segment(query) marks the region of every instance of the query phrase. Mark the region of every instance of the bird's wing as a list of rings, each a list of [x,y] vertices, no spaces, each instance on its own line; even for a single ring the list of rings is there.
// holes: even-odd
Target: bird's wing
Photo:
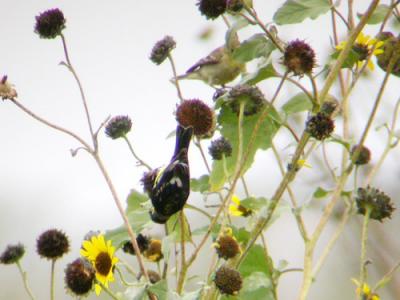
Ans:
[[[222,49],[220,48],[216,48],[218,49],[213,50],[209,55],[203,58],[202,58],[187,70],[186,73],[191,73],[195,71],[199,68],[206,65],[211,65],[219,63],[222,55]]]

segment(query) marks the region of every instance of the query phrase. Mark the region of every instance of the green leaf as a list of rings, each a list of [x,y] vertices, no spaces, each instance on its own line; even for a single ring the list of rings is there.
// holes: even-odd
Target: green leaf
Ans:
[[[241,44],[233,53],[233,58],[238,61],[243,62],[247,62],[252,60],[256,58],[263,57],[268,58],[272,52],[276,48],[272,42],[266,39],[265,35],[261,34],[256,34],[241,43]]]
[[[301,92],[297,94],[288,101],[282,106],[282,110],[284,111],[286,115],[292,115],[290,114],[306,111],[308,111],[312,109],[312,103],[306,94]]]
[[[244,278],[250,275],[254,272],[261,272],[265,274],[269,278],[271,278],[272,271],[270,267],[271,263],[266,261],[266,258],[263,247],[259,245],[254,245],[251,249],[246,257],[241,264],[238,270]]]
[[[181,227],[180,216],[180,212],[178,212],[170,217],[170,218],[167,222],[168,233],[173,235],[175,239],[175,242],[181,242],[182,238],[181,237]],[[184,241],[187,242],[192,242],[190,226],[185,215],[184,220]]]
[[[270,300],[274,300],[274,296],[272,292],[272,286],[270,278],[266,274],[262,272],[253,272],[252,274],[244,278],[243,287],[240,293],[240,299],[257,299]]]
[[[232,146],[232,155],[220,161],[214,161],[212,165],[212,170],[210,176],[210,191],[215,192],[220,190],[228,179],[231,178],[235,170],[238,153],[238,117],[228,105],[223,105],[218,116],[218,123],[220,126],[220,131],[223,136],[231,142]],[[243,152],[249,151],[249,156],[244,166],[242,175],[249,169],[253,162],[256,153],[258,149],[265,150],[270,148],[272,139],[279,128],[279,124],[276,120],[280,117],[273,107],[269,107],[269,112],[262,122],[260,127],[254,140],[253,146],[249,150],[249,144],[253,131],[261,113],[259,113],[249,116],[245,116],[243,120],[242,137],[243,135]],[[224,164],[226,161],[226,167]]]
[[[351,49],[348,55],[344,61],[341,67],[343,69],[347,68],[350,69],[358,62],[360,57],[358,53]],[[335,50],[335,51],[331,56],[331,58],[336,59],[337,59],[340,54],[341,50]]]
[[[390,10],[390,6],[389,5],[381,4],[376,8],[372,15],[367,22],[367,24],[378,24],[382,22],[387,14]],[[361,13],[357,13],[357,16],[360,20],[363,16],[363,14]]]
[[[148,286],[147,290],[156,295],[158,300],[169,300],[180,299],[180,297],[176,294],[175,293],[168,290],[168,285],[166,280],[164,279],[163,279],[152,285]]]
[[[262,197],[254,198],[256,197],[249,197],[240,201],[240,204],[246,208],[249,209],[254,210],[258,210],[265,206],[269,206],[269,202],[266,198]]]
[[[149,207],[148,209],[149,201],[147,195],[140,193],[133,189],[130,193],[127,198],[127,207],[125,211],[131,226],[134,232],[138,232],[142,231],[145,227],[150,226],[152,222],[149,215]],[[123,242],[130,240],[130,238],[126,229],[125,225],[121,225],[121,226],[114,229],[106,231],[105,238],[111,240],[114,246],[118,248],[122,246]]]
[[[319,16],[329,11],[331,7],[329,0],[287,0],[276,12],[273,17],[274,22],[279,25],[300,23],[307,18],[315,19]]]
[[[313,194],[313,198],[318,199],[320,199],[326,197],[330,192],[331,194],[331,191],[326,190],[320,187],[318,187]]]
[[[193,178],[191,179],[190,186],[192,191],[197,192],[203,193],[209,190],[209,175],[202,175],[201,177],[197,179]]]
[[[191,292],[183,294],[181,298],[183,300],[199,300],[202,293],[203,289],[198,289],[198,290]]]
[[[271,63],[267,62],[263,63],[265,64],[260,65],[254,73],[247,74],[242,78],[241,83],[241,84],[245,84],[254,85],[264,80],[272,77],[276,77],[278,73],[276,71]]]
[[[146,284],[145,282],[141,282],[127,288],[124,292],[125,293],[117,293],[118,298],[122,300],[143,300],[148,299],[148,297],[146,291]]]

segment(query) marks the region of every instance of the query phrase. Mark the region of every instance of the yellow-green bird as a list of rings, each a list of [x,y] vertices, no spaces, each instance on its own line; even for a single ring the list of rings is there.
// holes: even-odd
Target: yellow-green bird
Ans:
[[[237,38],[233,38],[231,42],[215,49],[209,54],[206,57],[202,58],[186,71],[186,73],[177,77],[178,80],[184,79],[201,80],[212,86],[220,85],[223,86],[227,83],[233,81],[240,73],[245,71],[245,63],[238,61],[233,58],[233,52],[240,44]]]

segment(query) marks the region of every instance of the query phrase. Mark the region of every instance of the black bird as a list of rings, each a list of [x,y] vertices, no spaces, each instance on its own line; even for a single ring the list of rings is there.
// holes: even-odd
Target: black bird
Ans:
[[[188,149],[193,133],[193,127],[184,128],[178,124],[176,131],[176,141],[174,153],[169,164],[164,168],[159,170],[155,178],[151,191],[149,191],[149,195],[153,204],[153,208],[150,214],[152,220],[157,223],[162,224],[166,223],[170,216],[183,209],[184,206],[190,193],[190,175],[188,159]]]

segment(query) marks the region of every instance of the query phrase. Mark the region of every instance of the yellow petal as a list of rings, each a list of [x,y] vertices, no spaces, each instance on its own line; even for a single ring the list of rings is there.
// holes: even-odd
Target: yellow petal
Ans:
[[[233,195],[231,200],[233,200],[231,201],[238,205],[240,205],[240,201],[239,197],[238,197],[235,195]]]
[[[383,49],[375,49],[373,53],[375,56],[382,54],[384,52]]]
[[[99,284],[95,284],[95,292],[97,296],[99,296],[102,288]]]
[[[367,65],[368,68],[372,71],[374,71],[374,62],[373,64],[372,60],[369,59]]]

